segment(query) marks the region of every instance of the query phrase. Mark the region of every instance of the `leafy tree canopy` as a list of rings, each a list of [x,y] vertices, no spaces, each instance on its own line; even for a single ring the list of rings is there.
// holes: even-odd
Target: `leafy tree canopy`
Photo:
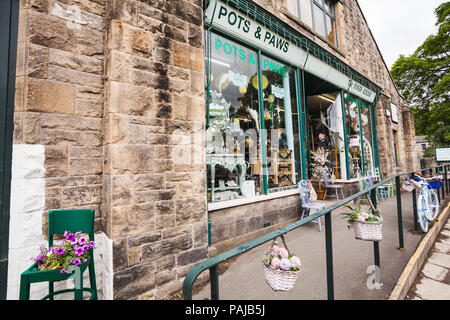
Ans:
[[[439,28],[437,34],[429,36],[416,50],[412,55],[408,56],[401,55],[391,68],[391,73],[398,88],[406,100],[414,115],[416,131],[416,135],[426,135],[432,145],[431,149],[438,147],[450,147],[450,76],[449,72],[450,64],[450,0],[438,6],[435,10],[437,20],[436,24]]]

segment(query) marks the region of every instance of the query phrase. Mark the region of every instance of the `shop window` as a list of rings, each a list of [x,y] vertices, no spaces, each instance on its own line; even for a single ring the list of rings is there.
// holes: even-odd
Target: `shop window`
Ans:
[[[362,173],[362,159],[361,138],[360,129],[359,112],[358,103],[357,99],[350,97],[346,101],[345,105],[346,119],[346,130],[348,137],[348,151],[349,149],[348,157],[350,173],[350,178],[356,178],[358,173]]]
[[[356,178],[358,173],[365,175],[369,171],[374,172],[375,166],[375,153],[373,143],[373,132],[370,105],[353,97],[348,97],[345,104],[346,120],[346,130],[348,138],[349,160],[350,178]]]
[[[260,173],[255,167],[260,163],[260,123],[258,91],[255,85],[255,78],[257,82],[257,52],[218,35],[210,33],[210,59],[207,59],[207,69],[209,73],[206,77],[209,89],[207,110],[206,150],[208,199],[212,202],[234,199],[244,197],[252,197],[260,194],[262,189]]]
[[[295,74],[294,69],[287,67],[280,62],[263,55],[262,61],[264,120],[264,124],[267,134],[267,139],[266,150],[267,154],[268,186],[270,192],[273,189],[277,190],[281,187],[290,186],[296,184],[299,178],[299,165],[300,161],[299,142],[298,115],[297,108]],[[267,85],[263,86],[266,79]]]
[[[208,96],[207,111],[206,147],[208,201],[212,202],[253,197],[265,193],[265,186],[271,192],[286,189],[298,183],[300,175],[300,149],[295,70],[267,56],[261,56],[261,71],[258,65],[258,53],[246,46],[211,32],[208,36],[208,44],[206,62]],[[266,154],[262,155],[262,150],[266,150]],[[263,177],[267,171],[267,180]]]
[[[287,0],[287,7],[288,11],[297,17],[315,30],[319,34],[326,38],[335,45],[337,44],[336,38],[337,39],[335,18],[334,5],[334,1],[330,0]]]
[[[374,166],[374,155],[372,133],[371,119],[370,106],[362,101],[361,100],[360,105],[361,125],[363,129],[362,134],[363,132],[363,138],[364,158],[365,168],[364,173],[367,173],[369,171],[374,172],[375,167]]]

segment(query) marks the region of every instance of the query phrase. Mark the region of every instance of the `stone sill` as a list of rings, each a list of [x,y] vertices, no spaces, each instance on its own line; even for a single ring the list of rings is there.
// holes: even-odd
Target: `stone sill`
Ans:
[[[239,206],[268,200],[285,197],[299,194],[298,193],[298,189],[296,187],[295,189],[277,192],[271,194],[265,195],[261,195],[250,198],[246,198],[231,200],[220,202],[212,203],[208,203],[208,212]]]
[[[298,194],[298,190],[296,187],[295,189],[277,192],[272,193],[267,195],[261,195],[250,198],[244,198],[212,203],[208,203],[208,212],[210,212],[248,204],[264,201],[290,196]],[[337,179],[335,183],[338,184],[350,184],[358,182],[357,178],[347,180],[341,179]]]

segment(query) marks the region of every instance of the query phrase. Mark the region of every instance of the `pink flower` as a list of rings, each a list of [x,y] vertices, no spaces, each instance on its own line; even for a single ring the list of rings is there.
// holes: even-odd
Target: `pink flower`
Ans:
[[[292,264],[298,269],[300,269],[301,265],[301,262],[299,257],[295,256],[293,256],[292,258],[291,256],[291,260],[290,258]]]
[[[273,257],[271,262],[271,266],[275,268],[276,269],[278,269],[280,265],[280,261],[281,262],[279,258],[275,257]]]
[[[282,258],[288,258],[289,254],[287,250],[284,248],[279,248],[279,256],[280,254]]]
[[[279,254],[279,250],[281,249],[277,246],[275,244],[272,248],[272,253],[274,256],[278,256]]]

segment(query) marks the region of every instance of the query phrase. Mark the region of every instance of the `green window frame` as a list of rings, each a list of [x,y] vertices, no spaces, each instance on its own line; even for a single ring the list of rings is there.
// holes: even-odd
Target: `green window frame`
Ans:
[[[297,99],[297,107],[299,126],[299,144],[301,168],[300,179],[307,179],[307,173],[305,157],[307,153],[305,149],[305,145],[302,138],[307,127],[307,121],[304,109],[305,104],[304,95],[304,79],[303,75],[304,71],[298,67],[294,66],[280,58],[260,49],[255,46],[244,41],[229,33],[210,25],[205,31],[206,44],[204,48],[205,60],[205,73],[210,71],[210,65],[211,53],[210,46],[211,32],[224,37],[243,45],[257,52],[257,67],[258,83],[262,83],[262,74],[263,68],[261,55],[264,55],[277,60],[294,69],[295,73],[295,88]],[[263,92],[260,90],[258,91],[259,99],[258,103],[259,105],[260,125],[262,146],[261,151],[261,158],[263,174],[262,181],[262,195],[269,195],[268,181],[266,141],[267,137],[267,133],[265,129],[264,118]],[[206,119],[206,123],[209,123],[209,87],[208,74],[205,77],[205,90],[207,91],[205,95]]]

